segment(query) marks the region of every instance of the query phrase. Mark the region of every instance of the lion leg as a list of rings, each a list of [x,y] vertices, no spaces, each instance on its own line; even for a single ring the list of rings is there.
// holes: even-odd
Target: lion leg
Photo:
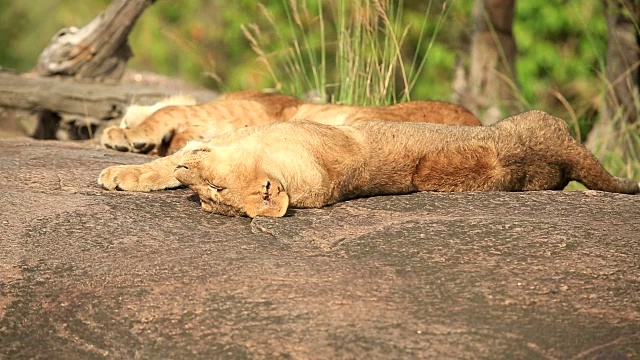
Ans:
[[[185,146],[188,142],[193,141],[202,141],[202,133],[196,128],[187,128],[185,131],[177,133],[172,137],[168,145],[166,152],[167,155],[174,154]]]
[[[133,128],[108,127],[101,136],[101,144],[105,147],[114,149],[125,152],[148,153],[155,149],[158,149],[163,142],[170,142],[171,138],[178,128],[184,125],[185,120],[181,108],[184,106],[168,106],[157,111]]]
[[[102,146],[107,148],[116,150],[124,152],[129,152],[131,148],[131,144],[127,140],[124,129],[117,126],[109,126],[102,132],[100,140]]]
[[[172,175],[181,158],[183,152],[178,152],[173,155],[157,159],[149,163],[138,165],[121,165],[108,167],[101,172],[98,179],[98,184],[108,190],[136,191],[145,192],[149,191],[170,189],[180,187],[181,183]]]

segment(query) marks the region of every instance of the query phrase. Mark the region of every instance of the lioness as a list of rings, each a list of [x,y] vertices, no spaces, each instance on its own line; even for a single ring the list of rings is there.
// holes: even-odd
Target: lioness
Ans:
[[[580,181],[589,189],[628,194],[639,193],[638,183],[610,175],[584,146],[572,138],[564,121],[541,111],[530,111],[506,119],[490,127],[447,126],[435,124],[363,121],[346,126],[332,126],[306,121],[294,121],[244,129],[226,134],[205,143],[192,142],[178,153],[143,165],[112,166],[102,171],[97,182],[107,189],[142,191],[157,190],[187,185],[199,196],[203,210],[231,216],[283,216],[289,207],[305,208],[318,207],[357,197],[391,194],[404,194],[419,191],[506,191],[561,190],[572,180]]]
[[[437,101],[412,101],[388,106],[374,107],[306,103],[294,97],[249,90],[227,94],[216,101],[195,106],[193,100],[187,97],[173,98],[152,106],[132,106],[126,113],[120,126],[106,128],[101,137],[101,142],[103,146],[121,151],[147,153],[155,151],[162,155],[170,154],[181,148],[189,141],[194,140],[205,141],[225,132],[249,126],[263,125],[295,119],[305,119],[331,125],[344,125],[365,119],[375,119],[387,121],[426,122],[454,125],[479,126],[480,122],[473,114],[461,106]]]

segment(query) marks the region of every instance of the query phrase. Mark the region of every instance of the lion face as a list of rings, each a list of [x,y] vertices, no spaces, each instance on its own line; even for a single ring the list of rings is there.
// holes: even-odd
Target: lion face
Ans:
[[[281,217],[285,214],[289,204],[289,198],[281,182],[261,170],[254,155],[247,153],[247,149],[238,148],[230,146],[223,147],[211,146],[200,144],[191,144],[184,148],[182,159],[174,171],[174,177],[183,184],[189,186],[199,197],[204,211],[230,216],[247,216],[251,217],[262,216]]]

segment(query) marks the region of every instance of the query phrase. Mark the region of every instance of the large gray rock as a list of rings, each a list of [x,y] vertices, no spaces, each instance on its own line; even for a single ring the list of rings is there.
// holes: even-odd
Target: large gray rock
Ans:
[[[486,358],[638,358],[640,347],[640,197],[592,192],[484,193],[425,193],[354,200],[323,209],[290,211],[286,218],[230,218],[204,213],[188,190],[147,193],[107,192],[95,183],[100,170],[109,165],[147,162],[151,157],[113,152],[76,144],[0,139],[0,359],[183,358],[293,358],[297,359]]]

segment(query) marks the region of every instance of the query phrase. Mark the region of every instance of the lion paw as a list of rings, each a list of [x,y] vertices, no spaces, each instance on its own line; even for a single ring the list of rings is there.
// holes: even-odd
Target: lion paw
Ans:
[[[137,191],[145,191],[144,186],[140,181],[142,173],[140,170],[138,165],[121,165],[105,168],[100,174],[97,183],[105,189],[110,190]]]
[[[133,129],[127,129],[113,126],[113,127],[106,128],[101,137],[101,143],[104,147],[124,152],[144,153],[148,153],[155,149],[158,145],[157,141],[152,140],[147,137],[143,136]]]
[[[98,184],[107,190],[132,191],[145,192],[157,190],[173,189],[181,186],[180,182],[173,176],[172,167],[167,171],[163,168],[155,169],[149,164],[139,165],[121,165],[108,167],[101,172],[98,179]]]
[[[104,147],[120,151],[127,152],[131,151],[131,147],[127,139],[123,129],[118,127],[113,126],[105,129],[101,136],[101,143]]]

